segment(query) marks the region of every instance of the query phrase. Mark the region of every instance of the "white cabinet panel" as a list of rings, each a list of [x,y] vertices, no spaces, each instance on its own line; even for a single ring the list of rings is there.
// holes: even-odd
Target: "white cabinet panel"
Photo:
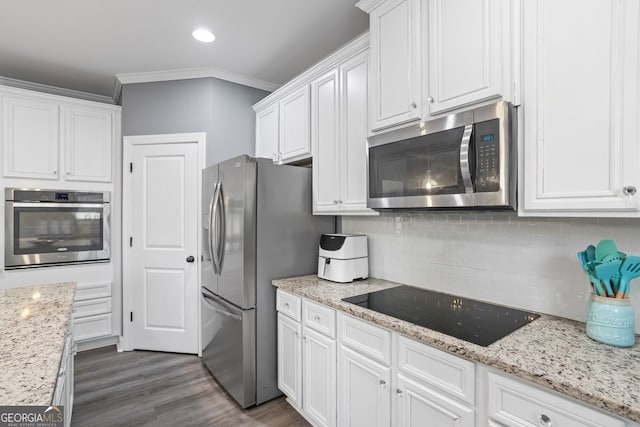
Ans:
[[[279,144],[282,163],[303,159],[311,156],[310,130],[310,116],[309,112],[310,104],[310,93],[309,86],[307,84],[284,98],[280,103],[279,122],[280,143]]]
[[[302,363],[301,324],[278,312],[277,337],[278,341],[277,345],[278,365],[278,387],[291,401],[295,406],[302,407]]]
[[[638,29],[640,25],[639,3],[634,0],[602,0],[586,3],[576,0],[561,0],[555,1],[529,0],[523,3],[523,26],[524,213],[532,215],[536,212],[596,216],[618,211],[617,216],[639,216],[640,195],[625,195],[625,187],[640,188],[640,167],[638,131],[638,74],[640,58]]]
[[[107,337],[112,335],[112,313],[107,313],[105,314],[74,318],[74,339],[76,342],[103,337]]]
[[[504,37],[508,37],[508,22],[503,22],[502,7],[509,6],[504,0],[428,0],[428,56],[429,82],[428,97],[430,113],[435,114],[479,101],[500,96],[503,83],[503,64],[508,63],[504,57],[502,41]]]
[[[338,337],[341,344],[350,347],[359,353],[364,355],[384,365],[389,366],[391,362],[391,333],[388,329],[381,328],[370,323],[339,313],[338,316]]]
[[[338,426],[353,427],[386,427],[390,425],[391,410],[391,369],[383,366],[341,345],[339,352],[338,359]]]
[[[2,104],[2,137],[4,165],[3,175],[7,177],[57,179],[59,167],[59,107],[56,103],[24,97],[12,96],[4,96]]]
[[[64,135],[66,158],[65,178],[68,180],[110,182],[111,178],[113,139],[113,113],[109,111],[103,111],[86,107],[64,107]]]
[[[406,427],[418,427],[424,425],[425,420],[429,420],[429,425],[441,427],[475,427],[475,413],[473,407],[464,405],[414,381],[399,373],[396,378],[395,393],[395,421],[394,425]]]
[[[421,47],[420,0],[388,0],[370,12],[371,80],[370,124],[373,131],[410,121],[419,119],[422,114],[422,82],[420,53]]]
[[[335,310],[325,306],[305,300],[304,299],[302,306],[302,316],[305,327],[311,328],[321,333],[330,338],[335,338],[336,332],[336,315]]]
[[[255,156],[259,158],[270,158],[275,162],[279,162],[279,111],[278,104],[276,103],[256,113],[256,151]]]
[[[570,427],[625,427],[625,422],[623,421],[556,395],[503,376],[488,372],[489,416],[505,426],[512,427],[528,427],[534,425]]]
[[[276,295],[276,308],[278,312],[280,312],[298,322],[300,322],[301,318],[301,298],[297,296],[291,294],[278,289]]]
[[[320,213],[324,211],[334,212],[339,210],[340,186],[340,154],[339,149],[340,145],[339,96],[339,75],[337,70],[333,70],[312,83],[312,136],[314,165],[313,170],[314,178],[313,183],[314,205],[314,213]]]
[[[321,426],[336,426],[336,341],[310,329],[305,326],[303,333],[303,402],[303,407],[306,415],[312,420],[314,425]]]

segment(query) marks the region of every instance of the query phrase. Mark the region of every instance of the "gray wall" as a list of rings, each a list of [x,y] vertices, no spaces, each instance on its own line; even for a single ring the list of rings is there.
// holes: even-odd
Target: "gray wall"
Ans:
[[[194,132],[206,132],[207,144],[207,155],[206,164],[210,165],[241,154],[255,155],[255,114],[251,106],[269,94],[269,92],[213,78],[196,79],[132,84],[124,85],[122,89],[122,136]]]

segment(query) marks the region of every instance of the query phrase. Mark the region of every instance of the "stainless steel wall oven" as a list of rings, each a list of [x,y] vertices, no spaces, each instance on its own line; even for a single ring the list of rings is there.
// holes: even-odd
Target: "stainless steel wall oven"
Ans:
[[[82,192],[76,191],[5,188],[5,268],[10,269],[90,262],[105,262],[110,260],[110,192]]]

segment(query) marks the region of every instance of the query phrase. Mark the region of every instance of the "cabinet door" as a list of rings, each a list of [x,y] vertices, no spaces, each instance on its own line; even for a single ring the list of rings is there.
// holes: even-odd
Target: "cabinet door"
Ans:
[[[576,0],[560,0],[551,2],[540,0],[523,1],[523,46],[524,210],[526,214],[547,214],[552,211],[567,215],[600,216],[605,215],[638,216],[639,194],[631,195],[640,185],[640,160],[638,150],[638,109],[639,35],[640,19],[639,2],[635,0],[602,0],[586,3]]]
[[[256,149],[255,156],[259,158],[270,158],[275,162],[279,162],[279,115],[278,104],[276,103],[261,111],[257,112],[256,117]]]
[[[315,426],[336,426],[336,341],[305,327],[304,329],[303,358],[303,406],[306,416],[310,418]]]
[[[58,179],[59,160],[58,156],[59,148],[59,109],[57,104],[20,97],[4,97],[3,101],[2,128],[4,167],[3,176],[9,177],[52,179]]]
[[[301,332],[301,324],[287,317],[280,313],[278,313],[277,335],[278,339],[277,347],[278,371],[278,387],[290,400],[295,406],[302,407],[302,355]]]
[[[334,70],[326,74],[311,84],[312,114],[311,126],[312,132],[313,158],[313,198],[314,204],[313,209],[314,213],[320,213],[327,212],[334,213],[339,209],[340,189],[340,166],[341,159],[339,153],[340,142],[339,93],[338,72]]]
[[[396,380],[395,394],[394,425],[405,427],[416,427],[424,425],[425,420],[429,420],[430,425],[441,427],[473,427],[475,422],[475,412],[472,408],[457,402],[398,373]]]
[[[421,118],[422,95],[420,54],[421,50],[420,23],[420,0],[388,0],[370,12],[371,80],[372,78],[370,113],[372,131]]]
[[[500,96],[502,89],[503,71],[502,67],[510,64],[509,56],[503,56],[503,38],[507,36],[508,22],[503,23],[503,8],[509,4],[502,0],[428,0],[428,52],[429,86],[427,96],[431,115],[479,101]]]
[[[64,125],[65,169],[65,180],[80,181],[110,182],[112,174],[113,128],[113,112],[85,107],[64,107]]]
[[[311,157],[310,128],[310,102],[309,85],[305,86],[294,92],[280,101],[280,110],[279,114],[280,132],[279,144],[281,156],[281,162],[286,163],[300,160]]]
[[[338,425],[352,427],[363,427],[390,426],[390,368],[384,367],[373,361],[341,345],[339,352],[338,363]]]
[[[341,195],[340,199],[342,209],[346,212],[353,211],[374,213],[366,208],[367,174],[366,136],[367,132],[368,52],[364,52],[343,65],[340,69],[341,79],[341,99],[342,103],[341,114],[340,180]]]

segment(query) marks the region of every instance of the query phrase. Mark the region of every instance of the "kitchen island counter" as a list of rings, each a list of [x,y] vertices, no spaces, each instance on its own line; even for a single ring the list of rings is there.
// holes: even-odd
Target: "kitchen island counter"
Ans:
[[[72,310],[72,306],[76,287],[75,283],[62,283],[58,284],[0,290],[0,405],[14,406],[19,405],[50,405],[53,396]]]
[[[420,326],[346,302],[341,299],[398,286],[402,284],[373,278],[344,284],[331,282],[320,279],[315,275],[273,280],[273,285],[285,291],[331,307],[351,315],[373,323],[469,360],[483,364],[569,396],[595,407],[640,423],[640,346],[638,339],[632,348],[617,348],[596,342],[587,336],[584,323],[542,314],[539,318],[492,344],[484,347]]]

